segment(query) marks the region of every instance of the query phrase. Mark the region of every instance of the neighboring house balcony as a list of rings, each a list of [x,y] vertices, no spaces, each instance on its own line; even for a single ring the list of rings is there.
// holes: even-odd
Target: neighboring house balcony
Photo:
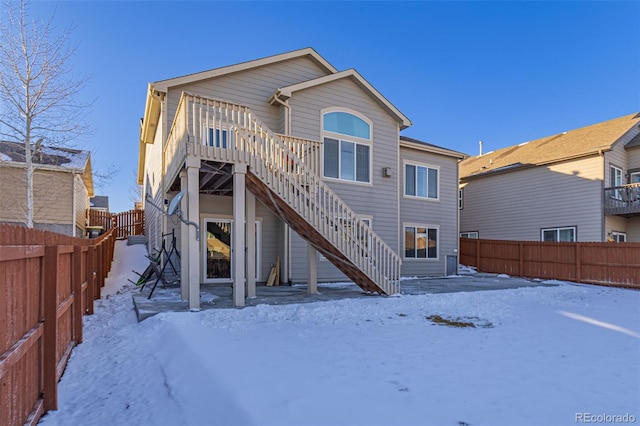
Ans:
[[[313,246],[347,276],[366,291],[387,294],[398,294],[401,259],[342,199],[326,185],[321,176],[321,155],[322,143],[273,133],[248,107],[194,95],[183,93],[163,153],[163,170],[166,192],[183,189],[179,175],[181,170],[197,168],[199,177],[199,192],[207,194],[233,195],[233,170],[246,168],[246,188],[277,216]]]
[[[633,216],[640,215],[640,183],[634,183],[636,184],[631,184],[607,188],[604,189],[604,209],[605,215],[616,215],[628,217]]]

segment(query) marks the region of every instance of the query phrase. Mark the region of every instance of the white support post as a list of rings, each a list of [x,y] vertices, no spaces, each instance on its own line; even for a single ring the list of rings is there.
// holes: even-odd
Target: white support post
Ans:
[[[246,207],[245,190],[246,164],[235,164],[233,167],[233,216],[232,239],[232,258],[234,275],[233,282],[233,298],[235,307],[243,307],[245,304],[245,273],[246,269],[245,260],[245,231]]]
[[[246,283],[247,281],[246,295],[249,299],[256,296],[256,271],[257,267],[256,262],[256,243],[257,239],[256,232],[257,230],[255,224],[256,220],[255,211],[255,196],[250,191],[246,190],[246,235],[247,249],[246,253],[247,257]]]
[[[190,224],[188,227],[188,238],[189,254],[188,258],[189,270],[188,298],[189,302],[189,309],[192,311],[200,311],[200,242],[196,238],[196,228]],[[188,214],[188,221],[200,224],[199,215],[199,160],[197,166],[192,165],[187,162]]]
[[[291,235],[290,228],[285,222],[283,236],[284,242],[282,271],[281,278],[281,282],[288,283],[290,279],[290,261],[291,257],[290,253],[290,249]]]
[[[180,261],[180,272],[181,294],[181,300],[188,300],[189,296],[189,232],[188,225],[183,222],[180,222],[180,243],[181,248]],[[187,177],[187,172],[184,170],[180,172],[181,184],[181,190],[188,190]],[[188,197],[183,197],[181,201],[180,209],[184,212],[188,212]]]
[[[317,251],[311,243],[307,242],[307,290],[308,294],[317,294]]]

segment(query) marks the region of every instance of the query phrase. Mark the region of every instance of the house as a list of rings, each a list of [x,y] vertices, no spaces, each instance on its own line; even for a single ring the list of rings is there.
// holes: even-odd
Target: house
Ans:
[[[461,207],[460,220],[461,236],[488,239],[558,241],[640,241],[640,114],[633,113],[618,118],[501,149],[465,159],[460,165]]]
[[[381,294],[397,294],[401,275],[440,275],[456,272],[458,244],[457,167],[464,154],[402,136],[399,132],[413,123],[354,69],[339,71],[310,47],[295,51],[149,84],[139,143],[138,184],[143,185],[149,250],[161,248],[163,235],[175,233],[181,255],[182,296],[194,310],[199,308],[199,284],[233,282],[234,305],[243,307],[245,297],[254,297],[256,285],[276,276],[281,283],[307,283],[308,291],[315,294],[317,281],[352,280],[366,291]],[[183,219],[162,213],[168,206],[172,211],[178,206]]]
[[[84,236],[86,228],[86,213],[89,206],[89,199],[94,193],[90,154],[88,151],[46,146],[35,144],[32,151],[32,161],[34,165],[33,198],[33,220],[35,228],[75,236]],[[24,144],[0,140],[0,222],[27,225],[26,211],[27,195],[25,153]]]
[[[90,198],[90,207],[91,209],[100,211],[105,212],[109,212],[109,197],[107,196],[100,196],[96,195],[96,196]]]

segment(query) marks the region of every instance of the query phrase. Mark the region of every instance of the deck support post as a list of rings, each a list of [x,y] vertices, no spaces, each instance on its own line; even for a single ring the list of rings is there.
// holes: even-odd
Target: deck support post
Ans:
[[[257,268],[256,261],[256,245],[257,237],[256,233],[255,196],[250,191],[246,190],[246,245],[247,249],[246,253],[247,257],[246,280],[246,295],[248,298],[252,298],[256,296],[256,272]]]
[[[200,311],[200,262],[201,258],[200,251],[200,242],[196,238],[196,228],[193,226],[187,226],[188,232],[188,256],[183,255],[183,258],[187,257],[189,266],[188,271],[188,291],[189,309],[192,311]],[[195,223],[200,223],[199,212],[199,173],[200,163],[198,159],[197,164],[192,164],[191,157],[187,161],[187,185],[188,207],[188,221]]]
[[[245,231],[246,209],[246,189],[245,181],[247,168],[246,164],[234,164],[233,169],[233,214],[232,237],[233,280],[233,301],[235,307],[243,307],[245,304],[245,277],[246,273],[245,250]]]
[[[189,292],[189,233],[188,224],[181,221],[180,230],[180,245],[181,249],[180,266],[181,300],[188,300]],[[181,185],[181,190],[188,190],[187,181],[187,172],[183,169],[180,173]],[[180,209],[184,212],[188,212],[188,197],[183,197],[181,201]]]
[[[307,242],[307,294],[317,294],[317,251],[311,243]]]

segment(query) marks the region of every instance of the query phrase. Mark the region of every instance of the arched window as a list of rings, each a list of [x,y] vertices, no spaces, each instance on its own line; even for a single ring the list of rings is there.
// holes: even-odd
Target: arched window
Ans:
[[[343,180],[370,183],[371,179],[371,124],[363,118],[347,111],[330,111],[322,114],[322,123],[324,147],[324,177]]]

